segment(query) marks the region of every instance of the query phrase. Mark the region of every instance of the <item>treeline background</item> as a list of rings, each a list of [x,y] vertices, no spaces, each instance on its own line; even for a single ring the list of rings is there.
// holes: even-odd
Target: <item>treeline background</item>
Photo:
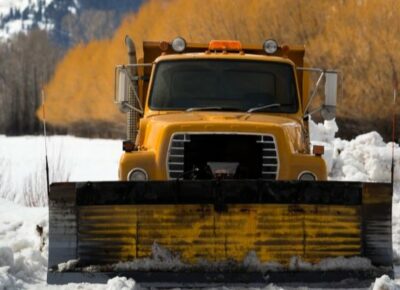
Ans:
[[[116,64],[126,63],[127,58],[123,40],[126,34],[132,36],[140,50],[142,40],[170,40],[179,35],[191,42],[207,42],[212,39],[236,39],[249,44],[262,44],[265,39],[274,38],[284,44],[304,44],[306,48],[306,61],[309,66],[340,69],[343,78],[337,107],[340,136],[348,138],[375,129],[389,140],[391,135],[391,120],[393,109],[399,110],[399,105],[393,106],[393,77],[400,69],[400,0],[356,0],[352,1],[306,0],[302,1],[284,0],[190,0],[147,0],[138,12],[127,17],[111,37],[79,44],[68,51],[62,58],[54,51],[44,54],[45,59],[35,59],[36,65],[19,67],[15,83],[21,97],[14,105],[22,119],[31,121],[32,112],[38,111],[39,100],[28,101],[30,94],[23,86],[27,83],[35,83],[36,78],[45,83],[47,117],[55,132],[66,132],[79,135],[90,135],[124,138],[124,117],[113,104],[114,68]],[[34,85],[33,90],[37,93],[41,88]],[[0,92],[3,87],[0,71]],[[59,59],[56,69],[52,65]],[[18,107],[27,102],[23,110]]]
[[[41,103],[41,89],[51,78],[57,63],[61,60],[70,48],[98,39],[103,39],[112,37],[125,15],[137,10],[143,0],[120,0],[116,1],[108,0],[53,0],[47,4],[42,0],[28,2],[26,7],[18,8],[11,6],[9,13],[4,15],[0,13],[0,28],[3,32],[7,30],[6,26],[11,22],[31,22],[32,29],[28,29],[28,33],[21,33],[12,36],[8,39],[0,39],[0,134],[14,135],[37,134],[42,133],[42,124],[35,114]],[[52,132],[59,133],[69,133],[68,126],[52,127]],[[37,29],[44,23],[51,23],[53,28],[47,31]]]

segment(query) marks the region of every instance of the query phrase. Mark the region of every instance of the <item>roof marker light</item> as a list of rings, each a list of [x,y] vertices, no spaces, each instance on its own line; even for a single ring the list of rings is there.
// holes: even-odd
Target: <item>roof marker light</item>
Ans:
[[[183,52],[186,48],[186,40],[181,37],[176,37],[172,42],[172,44],[171,44],[174,51],[179,53]]]
[[[169,43],[165,41],[161,41],[160,44],[160,48],[162,52],[163,50],[163,52],[167,51],[169,47]]]
[[[263,47],[264,51],[268,54],[273,54],[277,51],[278,47],[278,43],[273,39],[269,39],[264,42]]]

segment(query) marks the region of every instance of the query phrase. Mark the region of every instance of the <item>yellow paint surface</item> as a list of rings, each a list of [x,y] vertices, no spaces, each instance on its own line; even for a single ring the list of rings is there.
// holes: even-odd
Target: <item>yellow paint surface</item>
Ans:
[[[221,213],[216,212],[213,205],[146,205],[101,206],[79,207],[79,247],[85,252],[85,244],[94,258],[102,262],[115,262],[150,257],[152,245],[156,243],[174,253],[179,254],[182,261],[194,265],[200,258],[211,262],[233,260],[240,263],[251,251],[255,251],[261,262],[278,262],[287,266],[292,256],[299,256],[306,261],[315,263],[324,258],[342,256],[355,256],[361,254],[361,215],[359,206],[328,206],[267,204],[269,205],[228,205],[228,211]]]

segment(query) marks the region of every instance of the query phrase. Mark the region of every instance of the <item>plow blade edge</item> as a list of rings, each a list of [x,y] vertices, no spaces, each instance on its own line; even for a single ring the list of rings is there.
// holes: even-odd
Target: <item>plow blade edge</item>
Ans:
[[[260,284],[287,282],[327,282],[353,278],[367,280],[382,274],[392,274],[392,249],[391,218],[392,184],[335,182],[266,181],[254,180],[222,180],[218,181],[169,181],[60,183],[51,185],[49,204],[49,260],[48,283],[57,284],[72,282],[106,282],[109,278],[119,275],[130,277],[145,285],[192,285],[239,284],[243,283]]]

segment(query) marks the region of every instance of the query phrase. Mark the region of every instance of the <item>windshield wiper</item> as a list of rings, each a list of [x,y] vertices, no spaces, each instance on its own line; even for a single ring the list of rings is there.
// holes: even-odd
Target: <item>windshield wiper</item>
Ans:
[[[208,107],[193,107],[186,109],[187,112],[198,111],[216,110],[227,111],[238,111],[241,109],[235,108],[224,107],[216,106],[212,106]]]
[[[246,111],[249,113],[265,109],[269,108],[280,107],[281,105],[282,104],[274,103],[272,104],[264,105],[262,106],[250,108],[249,110]]]

